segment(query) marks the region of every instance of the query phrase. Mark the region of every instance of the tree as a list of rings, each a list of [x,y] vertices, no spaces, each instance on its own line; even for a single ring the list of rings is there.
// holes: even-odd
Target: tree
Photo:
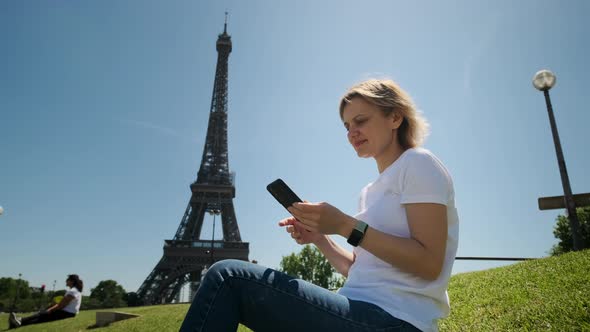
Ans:
[[[21,279],[16,279],[8,277],[9,278],[0,278],[0,298],[8,298],[13,299],[17,294],[17,288],[18,290],[18,298],[26,298],[30,297],[31,293],[28,281]]]
[[[4,309],[13,309],[17,311],[30,310],[29,301],[24,301],[31,298],[31,290],[28,281],[21,279],[16,279],[8,277],[9,278],[0,278],[0,299],[3,303]]]
[[[90,298],[98,300],[103,308],[123,307],[127,305],[124,299],[126,292],[123,287],[113,280],[103,280],[105,281],[100,281],[96,287],[91,289],[91,293]]]
[[[130,307],[134,307],[143,305],[143,302],[142,302],[140,297],[139,296],[136,292],[128,292],[130,293],[126,293],[125,300],[126,301],[128,306]]]
[[[82,296],[82,300],[80,310],[90,310],[99,309],[103,308],[102,304],[98,299],[89,297],[90,296]]]
[[[552,247],[549,253],[553,256],[565,253],[573,250],[573,240],[569,220],[565,215],[558,215],[557,220],[553,233],[560,242]],[[578,208],[576,210],[579,222],[579,232],[582,249],[590,248],[590,206]]]
[[[342,286],[344,282],[344,278],[336,272],[323,255],[315,246],[305,245],[299,254],[292,253],[291,255],[283,257],[280,263],[280,271],[284,272],[288,274],[305,280],[322,287],[329,289],[336,289]]]

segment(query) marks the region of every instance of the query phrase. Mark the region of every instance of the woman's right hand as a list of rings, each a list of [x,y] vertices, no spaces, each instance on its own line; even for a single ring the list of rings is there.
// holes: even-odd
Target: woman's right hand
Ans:
[[[325,235],[315,232],[308,231],[303,228],[298,220],[291,216],[291,217],[286,218],[279,221],[279,226],[286,227],[286,230],[297,243],[301,245],[307,244],[311,243],[316,244],[325,237]]]

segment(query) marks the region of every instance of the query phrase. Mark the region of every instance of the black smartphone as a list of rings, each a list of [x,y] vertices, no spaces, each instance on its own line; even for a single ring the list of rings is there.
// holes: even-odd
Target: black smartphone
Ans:
[[[283,180],[279,178],[268,185],[267,186],[267,190],[274,196],[277,201],[287,209],[289,207],[296,202],[303,202],[289,187]]]

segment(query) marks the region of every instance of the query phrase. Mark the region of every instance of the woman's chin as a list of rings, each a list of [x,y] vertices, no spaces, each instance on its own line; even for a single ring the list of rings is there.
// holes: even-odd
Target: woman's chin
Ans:
[[[371,156],[370,154],[365,151],[355,151],[357,152],[357,156],[361,158],[370,158]]]

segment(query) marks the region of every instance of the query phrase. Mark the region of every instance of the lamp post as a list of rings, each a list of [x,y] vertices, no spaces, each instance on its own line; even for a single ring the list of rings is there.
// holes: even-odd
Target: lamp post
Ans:
[[[573,245],[574,252],[580,250],[581,246],[579,235],[579,224],[577,216],[575,204],[572,193],[568,175],[560,141],[549,94],[549,90],[555,85],[556,79],[555,75],[550,70],[542,70],[537,72],[533,78],[533,84],[536,89],[543,91],[545,98],[557,157],[564,194],[565,204],[572,233]]]
[[[221,211],[216,209],[210,212],[213,214],[213,225],[211,242],[210,257],[210,266],[213,265],[214,261],[214,246],[215,226],[215,222],[216,216],[220,214]]]
[[[18,275],[18,279],[16,283],[15,295],[13,301],[13,303],[11,309],[12,312],[16,311],[17,302],[19,298],[20,283],[22,275],[20,272]]]

